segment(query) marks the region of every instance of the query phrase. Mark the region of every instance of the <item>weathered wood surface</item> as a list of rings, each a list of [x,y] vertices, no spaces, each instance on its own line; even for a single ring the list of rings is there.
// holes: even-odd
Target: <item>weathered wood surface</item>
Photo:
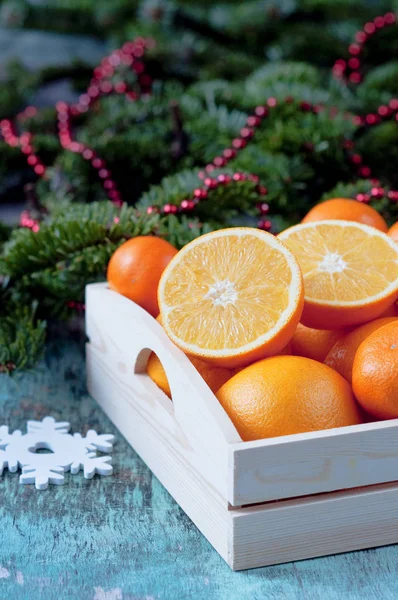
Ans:
[[[394,546],[244,572],[233,573],[188,519],[87,394],[86,390],[83,339],[75,334],[67,343],[55,339],[50,345],[45,359],[35,371],[11,380],[0,375],[0,423],[23,429],[26,420],[52,414],[55,418],[70,421],[74,431],[85,431],[90,428],[115,433],[118,439],[113,453],[115,473],[112,477],[87,481],[81,475],[68,477],[64,487],[50,487],[46,492],[37,492],[33,486],[19,486],[17,475],[5,473],[0,480],[0,600],[189,600],[342,600],[371,600],[378,598],[395,600],[398,596],[398,546]]]

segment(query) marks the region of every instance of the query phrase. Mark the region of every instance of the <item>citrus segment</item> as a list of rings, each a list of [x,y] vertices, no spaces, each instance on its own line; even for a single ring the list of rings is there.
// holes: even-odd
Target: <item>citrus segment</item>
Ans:
[[[299,224],[282,232],[279,237],[290,249],[297,258],[303,272],[305,295],[305,304],[302,319],[305,326],[322,329],[334,329],[366,322],[376,318],[386,310],[398,296],[398,248],[391,238],[374,228],[359,223],[335,220]]]
[[[218,390],[217,397],[234,424],[242,439],[246,441],[326,429],[357,424],[361,422],[358,408],[350,386],[346,380],[337,373],[325,365],[307,358],[290,356],[278,356],[256,362],[235,375]]]
[[[164,272],[159,285],[158,298],[164,329],[175,344],[186,353],[221,366],[236,367],[244,366],[255,360],[279,352],[291,339],[301,315],[303,304],[303,289],[301,272],[297,261],[285,245],[270,234],[256,229],[246,228],[233,228],[205,234],[187,245],[173,258]]]

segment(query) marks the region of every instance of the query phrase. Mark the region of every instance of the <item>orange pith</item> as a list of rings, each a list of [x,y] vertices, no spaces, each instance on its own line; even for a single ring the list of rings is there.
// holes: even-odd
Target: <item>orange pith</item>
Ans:
[[[184,352],[220,366],[241,367],[255,360],[279,352],[290,340],[300,318],[303,304],[303,289],[301,272],[296,260],[288,249],[270,234],[256,229],[246,228],[232,228],[206,234],[187,245],[173,258],[164,272],[159,285],[158,298],[162,321],[168,335]]]
[[[374,228],[359,223],[335,220],[304,223],[291,227],[278,236],[290,249],[297,258],[303,273],[305,293],[305,304],[301,321],[307,326],[322,329],[334,329],[362,323],[376,318],[386,310],[398,296],[398,247],[387,235]]]

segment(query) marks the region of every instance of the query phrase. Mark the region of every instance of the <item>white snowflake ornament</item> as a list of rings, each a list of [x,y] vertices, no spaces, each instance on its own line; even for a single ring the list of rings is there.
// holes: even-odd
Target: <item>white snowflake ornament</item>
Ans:
[[[66,422],[57,422],[51,417],[46,417],[41,421],[28,421],[26,435],[17,430],[10,434],[8,426],[0,426],[0,477],[6,467],[13,473],[22,468],[20,483],[25,484],[35,483],[36,490],[46,490],[49,484],[63,485],[65,480],[64,473],[68,471],[75,475],[82,469],[86,479],[91,479],[95,473],[105,476],[111,475],[113,471],[110,456],[97,456],[97,450],[109,454],[112,450],[114,436],[109,434],[98,434],[93,430],[88,431],[85,438],[80,433],[69,434],[70,424]],[[40,449],[47,449],[51,453],[36,453]]]

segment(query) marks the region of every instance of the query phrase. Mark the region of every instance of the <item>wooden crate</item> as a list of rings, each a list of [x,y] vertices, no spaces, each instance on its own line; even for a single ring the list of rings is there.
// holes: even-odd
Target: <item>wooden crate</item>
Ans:
[[[398,420],[395,420],[244,443],[218,401],[188,359],[169,339],[162,328],[149,314],[129,300],[109,290],[106,284],[91,284],[86,291],[87,369],[89,391],[120,431],[207,539],[234,570],[251,568],[398,542]],[[147,360],[151,351],[156,353],[164,366],[172,393],[173,402],[145,374]]]

